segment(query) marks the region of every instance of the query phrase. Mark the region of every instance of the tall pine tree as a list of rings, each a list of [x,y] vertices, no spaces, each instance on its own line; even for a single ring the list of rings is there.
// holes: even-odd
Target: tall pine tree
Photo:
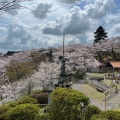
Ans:
[[[107,34],[108,34],[102,26],[98,27],[99,28],[95,31],[97,32],[94,32],[94,38],[95,36],[94,43],[97,43],[101,40],[103,40],[108,37]]]

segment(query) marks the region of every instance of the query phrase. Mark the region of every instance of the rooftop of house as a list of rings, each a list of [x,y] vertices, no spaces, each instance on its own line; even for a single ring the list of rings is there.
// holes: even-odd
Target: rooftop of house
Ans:
[[[120,61],[111,61],[109,62],[113,67],[114,68],[120,68]]]

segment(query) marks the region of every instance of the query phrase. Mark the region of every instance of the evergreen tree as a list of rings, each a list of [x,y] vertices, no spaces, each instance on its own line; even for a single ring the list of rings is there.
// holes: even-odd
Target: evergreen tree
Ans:
[[[96,30],[96,32],[94,32],[94,36],[95,38],[94,43],[98,43],[102,38],[103,40],[108,37],[107,34],[108,34],[102,26],[101,26],[97,28],[99,29]]]

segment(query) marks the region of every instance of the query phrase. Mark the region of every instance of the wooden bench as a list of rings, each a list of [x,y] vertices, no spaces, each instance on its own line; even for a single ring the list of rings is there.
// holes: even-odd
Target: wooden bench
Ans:
[[[103,93],[105,91],[102,89],[97,87],[96,90]]]

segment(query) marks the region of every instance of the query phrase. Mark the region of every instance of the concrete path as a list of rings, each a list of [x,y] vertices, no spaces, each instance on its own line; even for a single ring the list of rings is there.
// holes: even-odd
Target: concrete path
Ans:
[[[103,99],[101,102],[97,101],[92,98],[91,97],[90,95],[86,94],[82,85],[84,85],[79,82],[78,83],[74,83],[71,87],[74,89],[79,91],[83,93],[90,98],[91,104],[91,105],[95,105],[96,106],[102,110],[104,111],[105,109],[105,102]],[[111,100],[106,101],[106,110],[108,110],[116,108],[120,105],[120,91],[117,95],[110,99]]]
[[[91,105],[94,105],[100,108],[101,110],[101,103],[92,99],[90,96],[91,95],[86,94],[84,91],[84,89],[82,85],[84,84],[79,83],[75,83],[70,87],[73,87],[71,88],[79,91],[83,93],[90,98]]]

